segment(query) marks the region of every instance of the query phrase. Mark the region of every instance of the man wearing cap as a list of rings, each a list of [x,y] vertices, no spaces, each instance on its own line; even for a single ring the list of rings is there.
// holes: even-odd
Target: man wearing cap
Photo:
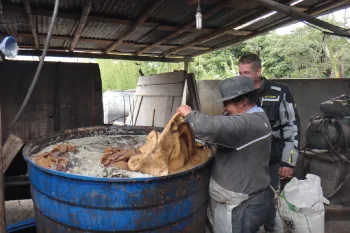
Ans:
[[[214,233],[255,233],[259,231],[259,227],[264,223],[272,199],[269,190],[270,178],[268,168],[271,146],[271,129],[268,118],[262,108],[256,106],[257,95],[258,89],[254,88],[254,83],[250,78],[240,76],[223,80],[220,84],[220,88],[222,99],[218,102],[223,102],[226,115],[212,116],[206,115],[196,111],[192,111],[190,107],[186,105],[179,107],[178,111],[190,125],[196,137],[206,142],[217,146],[209,188],[209,193],[211,197],[211,207],[214,218]]]
[[[239,71],[240,75],[248,76],[252,79],[256,88],[262,87],[259,93],[258,105],[265,111],[269,119],[270,124],[272,128],[272,135],[271,154],[269,166],[269,170],[271,179],[271,186],[278,192],[280,181],[280,176],[284,178],[292,176],[299,154],[299,135],[300,121],[292,93],[290,89],[286,85],[268,80],[262,77],[262,67],[260,58],[254,54],[248,54],[240,58],[239,63]],[[275,233],[283,233],[282,223],[277,213],[276,215],[276,202],[271,205],[269,213],[264,226],[266,232]]]

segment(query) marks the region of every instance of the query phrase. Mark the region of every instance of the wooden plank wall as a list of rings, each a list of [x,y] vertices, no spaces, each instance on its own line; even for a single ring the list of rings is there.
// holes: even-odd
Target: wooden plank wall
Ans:
[[[103,124],[102,88],[99,68],[97,64],[85,64],[54,62],[46,62],[43,67],[39,80],[32,96],[22,116],[14,129],[13,134],[21,138],[26,141],[57,131],[70,128],[84,127]],[[17,61],[5,61],[0,64],[0,103],[2,107],[2,119],[3,136],[4,140],[10,124],[23,101],[33,78],[38,64],[38,62]],[[19,165],[14,168],[11,165],[7,173],[10,175],[16,175],[26,167],[22,157],[17,155],[13,163]]]
[[[158,75],[148,76],[141,76],[138,81],[135,96],[135,105],[132,118],[133,120],[132,124],[140,126],[148,126],[163,127],[170,119],[180,105],[183,97],[184,85],[186,78],[186,71],[175,71],[177,72],[166,73]]]

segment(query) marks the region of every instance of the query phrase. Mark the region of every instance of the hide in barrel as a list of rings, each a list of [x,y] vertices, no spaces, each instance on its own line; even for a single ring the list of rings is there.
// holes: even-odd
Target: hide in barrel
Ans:
[[[204,232],[208,194],[207,190],[210,176],[210,161],[206,163],[187,171],[166,176],[143,178],[99,178],[69,174],[40,167],[31,160],[30,156],[47,146],[68,140],[78,138],[88,137],[96,135],[127,135],[127,136],[148,134],[152,128],[136,127],[125,129],[110,127],[93,127],[81,129],[68,130],[61,134],[48,135],[30,143],[24,149],[25,158],[28,164],[28,173],[31,185],[32,198],[34,203],[37,227],[37,233],[57,233],[70,232],[74,233],[91,232],[185,232]]]

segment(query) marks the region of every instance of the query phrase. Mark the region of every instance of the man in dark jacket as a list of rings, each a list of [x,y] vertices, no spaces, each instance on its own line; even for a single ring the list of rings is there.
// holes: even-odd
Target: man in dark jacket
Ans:
[[[226,115],[214,116],[205,115],[197,111],[192,111],[190,107],[186,105],[180,107],[178,110],[192,128],[196,137],[206,142],[217,146],[209,189],[209,193],[211,197],[211,203],[214,219],[214,233],[256,233],[264,222],[268,212],[272,199],[269,190],[270,178],[268,167],[270,155],[271,135],[271,128],[267,117],[264,111],[256,105],[257,93],[259,89],[254,88],[254,82],[248,77],[236,77],[223,80],[220,84],[220,88],[222,99],[218,102],[223,102]]]
[[[292,176],[294,168],[298,158],[299,152],[299,130],[300,122],[293,96],[291,91],[286,85],[270,81],[262,77],[261,60],[256,54],[249,54],[242,57],[239,62],[239,71],[240,75],[249,76],[254,82],[256,88],[262,87],[259,93],[258,105],[264,109],[269,119],[272,129],[272,133],[271,156],[269,165],[269,169],[271,178],[271,185],[277,191],[279,188],[280,175],[283,178]],[[276,206],[272,205],[267,219],[265,225],[265,230],[268,232],[282,232],[281,225],[279,218],[278,217],[275,225]]]

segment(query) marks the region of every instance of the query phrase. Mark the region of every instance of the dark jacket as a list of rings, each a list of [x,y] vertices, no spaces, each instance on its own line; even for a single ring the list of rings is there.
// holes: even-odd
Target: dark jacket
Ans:
[[[247,113],[231,116],[213,116],[205,115],[196,111],[192,111],[187,115],[186,120],[192,128],[195,135],[202,140],[209,143],[217,145],[217,150],[214,159],[214,163],[212,171],[212,177],[219,185],[228,190],[251,195],[268,187],[270,182],[268,167],[270,155],[271,135],[271,129],[265,112]]]
[[[294,167],[297,161],[299,154],[299,135],[300,121],[296,106],[291,90],[286,85],[274,82],[263,78],[263,88],[259,95],[258,106],[262,107],[266,113],[272,128],[272,143],[270,164],[280,163],[282,167],[286,166],[290,167]]]

